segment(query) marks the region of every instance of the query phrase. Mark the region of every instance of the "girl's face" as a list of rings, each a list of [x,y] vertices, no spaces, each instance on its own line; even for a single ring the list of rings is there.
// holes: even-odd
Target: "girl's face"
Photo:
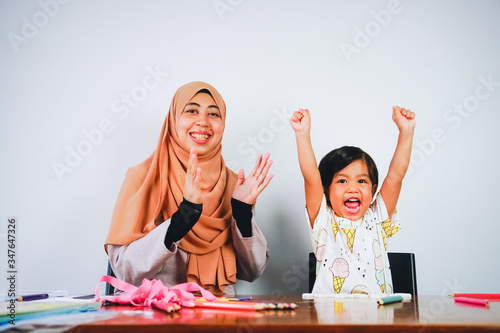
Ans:
[[[377,186],[370,181],[368,168],[366,164],[363,160],[357,160],[335,174],[329,189],[329,196],[333,211],[339,216],[354,221],[358,220],[364,216],[370,205]]]
[[[197,93],[185,106],[177,122],[176,130],[182,146],[185,150],[190,151],[191,148],[196,148],[198,155],[202,155],[215,147],[222,139],[224,128],[224,123],[221,117],[221,113],[219,109],[211,95],[206,93]]]

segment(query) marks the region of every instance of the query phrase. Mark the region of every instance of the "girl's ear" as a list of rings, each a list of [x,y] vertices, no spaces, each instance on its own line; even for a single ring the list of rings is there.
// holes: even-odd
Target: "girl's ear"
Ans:
[[[376,184],[372,186],[372,197],[374,197],[377,189],[377,185]]]

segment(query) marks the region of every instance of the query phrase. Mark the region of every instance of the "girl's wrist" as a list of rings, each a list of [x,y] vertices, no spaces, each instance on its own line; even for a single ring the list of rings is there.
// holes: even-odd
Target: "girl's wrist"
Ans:
[[[400,132],[400,136],[411,136],[411,138],[414,134],[414,129],[401,129]]]
[[[302,139],[300,140],[306,139],[306,140],[310,138],[310,132],[308,131],[304,132],[295,132],[296,139]]]

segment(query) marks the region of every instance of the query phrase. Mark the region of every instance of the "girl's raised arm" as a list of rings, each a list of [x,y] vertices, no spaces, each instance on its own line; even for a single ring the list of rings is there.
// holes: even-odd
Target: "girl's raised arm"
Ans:
[[[311,226],[312,228],[319,211],[323,195],[323,189],[321,181],[321,177],[318,169],[310,138],[311,118],[308,109],[300,109],[292,115],[290,122],[295,132],[299,163],[304,180],[306,207],[310,221]]]
[[[407,171],[410,161],[413,137],[415,125],[415,113],[409,110],[395,106],[394,105],[392,118],[399,130],[399,136],[395,152],[389,167],[388,173],[382,185],[380,192],[386,206],[389,215],[391,217],[396,207],[402,185],[403,179]]]

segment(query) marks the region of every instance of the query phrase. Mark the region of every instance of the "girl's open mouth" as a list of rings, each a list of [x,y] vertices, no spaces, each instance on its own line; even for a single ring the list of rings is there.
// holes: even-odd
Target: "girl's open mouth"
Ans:
[[[351,214],[355,214],[359,212],[361,204],[359,199],[349,199],[344,202],[345,211]]]

